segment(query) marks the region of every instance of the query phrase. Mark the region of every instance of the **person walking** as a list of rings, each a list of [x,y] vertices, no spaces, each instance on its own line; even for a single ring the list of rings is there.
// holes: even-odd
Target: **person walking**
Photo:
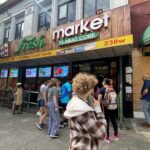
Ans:
[[[142,78],[143,82],[144,82],[143,85],[141,92],[142,105],[142,109],[145,117],[145,125],[148,127],[150,127],[150,76],[148,74],[144,74]]]
[[[59,132],[58,134],[59,130],[60,119],[59,108],[59,93],[57,85],[57,81],[58,82],[56,78],[52,78],[50,81],[50,87],[48,93],[48,105],[49,111],[48,126],[48,134],[51,138],[55,138],[59,137]]]
[[[48,89],[49,87],[48,86],[49,80],[45,82],[40,86],[40,91],[39,96],[40,94],[39,101],[40,112],[39,119],[39,123],[38,121],[37,126],[39,129],[42,129],[47,126],[43,123],[45,119],[48,114],[48,109],[47,104],[48,96],[47,98],[48,93]]]
[[[69,150],[100,150],[100,140],[104,137],[106,130],[106,121],[103,114],[101,110],[99,101],[98,101],[94,99],[94,108],[89,105],[87,99],[93,92],[95,86],[98,82],[98,81],[95,76],[85,73],[79,73],[73,80],[73,91],[75,94],[69,103],[68,102],[67,108],[64,114],[64,115],[68,120],[69,118],[70,130],[70,139]]]
[[[69,101],[71,100],[72,96],[72,78],[69,77],[67,82],[64,83],[61,88],[61,99],[60,106],[62,107],[61,120],[61,125],[64,125],[62,124],[66,125],[67,124],[67,120],[65,119],[63,115],[65,110],[66,110],[66,107]]]
[[[114,89],[113,88],[113,84],[111,79],[106,79],[108,78],[104,79],[102,85],[103,83],[103,87],[100,90],[99,98],[98,98],[101,102],[103,107],[105,116],[107,123],[107,133],[104,140],[106,143],[110,143],[111,141],[111,139],[116,141],[120,140],[119,136],[118,135],[118,126],[116,120],[117,101],[117,95]],[[109,120],[110,120],[113,126],[114,132],[114,133],[110,139],[109,130]]]
[[[21,110],[21,106],[23,101],[23,90],[21,86],[23,84],[19,82],[16,84],[16,87],[14,95],[14,100],[12,108],[12,114],[15,114],[16,107],[18,107],[18,114],[22,114]]]

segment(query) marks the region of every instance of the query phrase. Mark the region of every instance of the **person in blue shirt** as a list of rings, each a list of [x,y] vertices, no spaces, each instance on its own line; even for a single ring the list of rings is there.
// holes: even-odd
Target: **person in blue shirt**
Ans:
[[[71,85],[72,82],[71,77],[67,82],[62,85],[61,90],[61,105],[62,103],[65,107],[67,105],[70,100],[72,96],[72,83]]]
[[[147,124],[150,128],[150,76],[148,74],[144,74],[142,78],[143,82],[144,82],[143,85],[141,92],[142,106],[142,110],[144,114],[146,123],[146,126]]]
[[[71,100],[72,96],[72,78],[68,78],[68,81],[62,85],[61,90],[61,96],[60,105],[62,108],[62,113],[61,114],[63,114],[66,109],[66,107],[69,101]],[[63,116],[64,115],[61,115],[61,125],[64,124],[66,124],[67,121],[66,120]]]

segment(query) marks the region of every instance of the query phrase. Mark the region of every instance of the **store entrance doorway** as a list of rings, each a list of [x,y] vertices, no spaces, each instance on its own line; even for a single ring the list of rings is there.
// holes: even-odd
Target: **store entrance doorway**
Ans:
[[[117,64],[117,60],[115,59],[107,59],[103,60],[95,60],[88,62],[90,61],[79,62],[73,63],[73,75],[74,77],[77,73],[81,72],[85,72],[94,74],[98,78],[99,82],[98,86],[100,87],[102,86],[102,82],[104,78],[109,78],[113,80],[115,90],[118,90],[118,84],[117,86],[118,80],[118,76],[117,71],[118,69]]]

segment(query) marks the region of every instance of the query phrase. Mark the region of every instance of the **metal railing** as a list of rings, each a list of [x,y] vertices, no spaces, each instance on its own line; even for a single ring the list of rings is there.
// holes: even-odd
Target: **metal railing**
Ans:
[[[24,90],[23,93],[23,104],[22,104],[24,109],[28,112],[29,112],[31,104],[32,105],[36,106],[37,109],[38,107],[38,92],[36,91],[30,91]],[[12,104],[14,100],[14,98],[12,90],[8,90],[4,89],[6,90],[0,90],[0,106],[8,107],[12,107]]]
[[[38,109],[38,96],[39,92],[35,91],[30,91],[24,90],[23,93],[23,104],[26,104],[26,111],[29,112],[30,108],[31,105],[35,105]]]

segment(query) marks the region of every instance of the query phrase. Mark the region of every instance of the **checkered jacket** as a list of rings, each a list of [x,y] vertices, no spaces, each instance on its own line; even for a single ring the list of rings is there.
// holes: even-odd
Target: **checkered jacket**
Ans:
[[[85,102],[76,97],[74,97],[70,102],[67,107],[67,109],[64,115],[65,115],[65,117],[69,119],[70,125],[70,141],[69,150],[100,150],[100,140],[104,137],[106,129],[106,122],[104,118],[104,115],[101,113],[96,114],[92,107],[91,107]]]

